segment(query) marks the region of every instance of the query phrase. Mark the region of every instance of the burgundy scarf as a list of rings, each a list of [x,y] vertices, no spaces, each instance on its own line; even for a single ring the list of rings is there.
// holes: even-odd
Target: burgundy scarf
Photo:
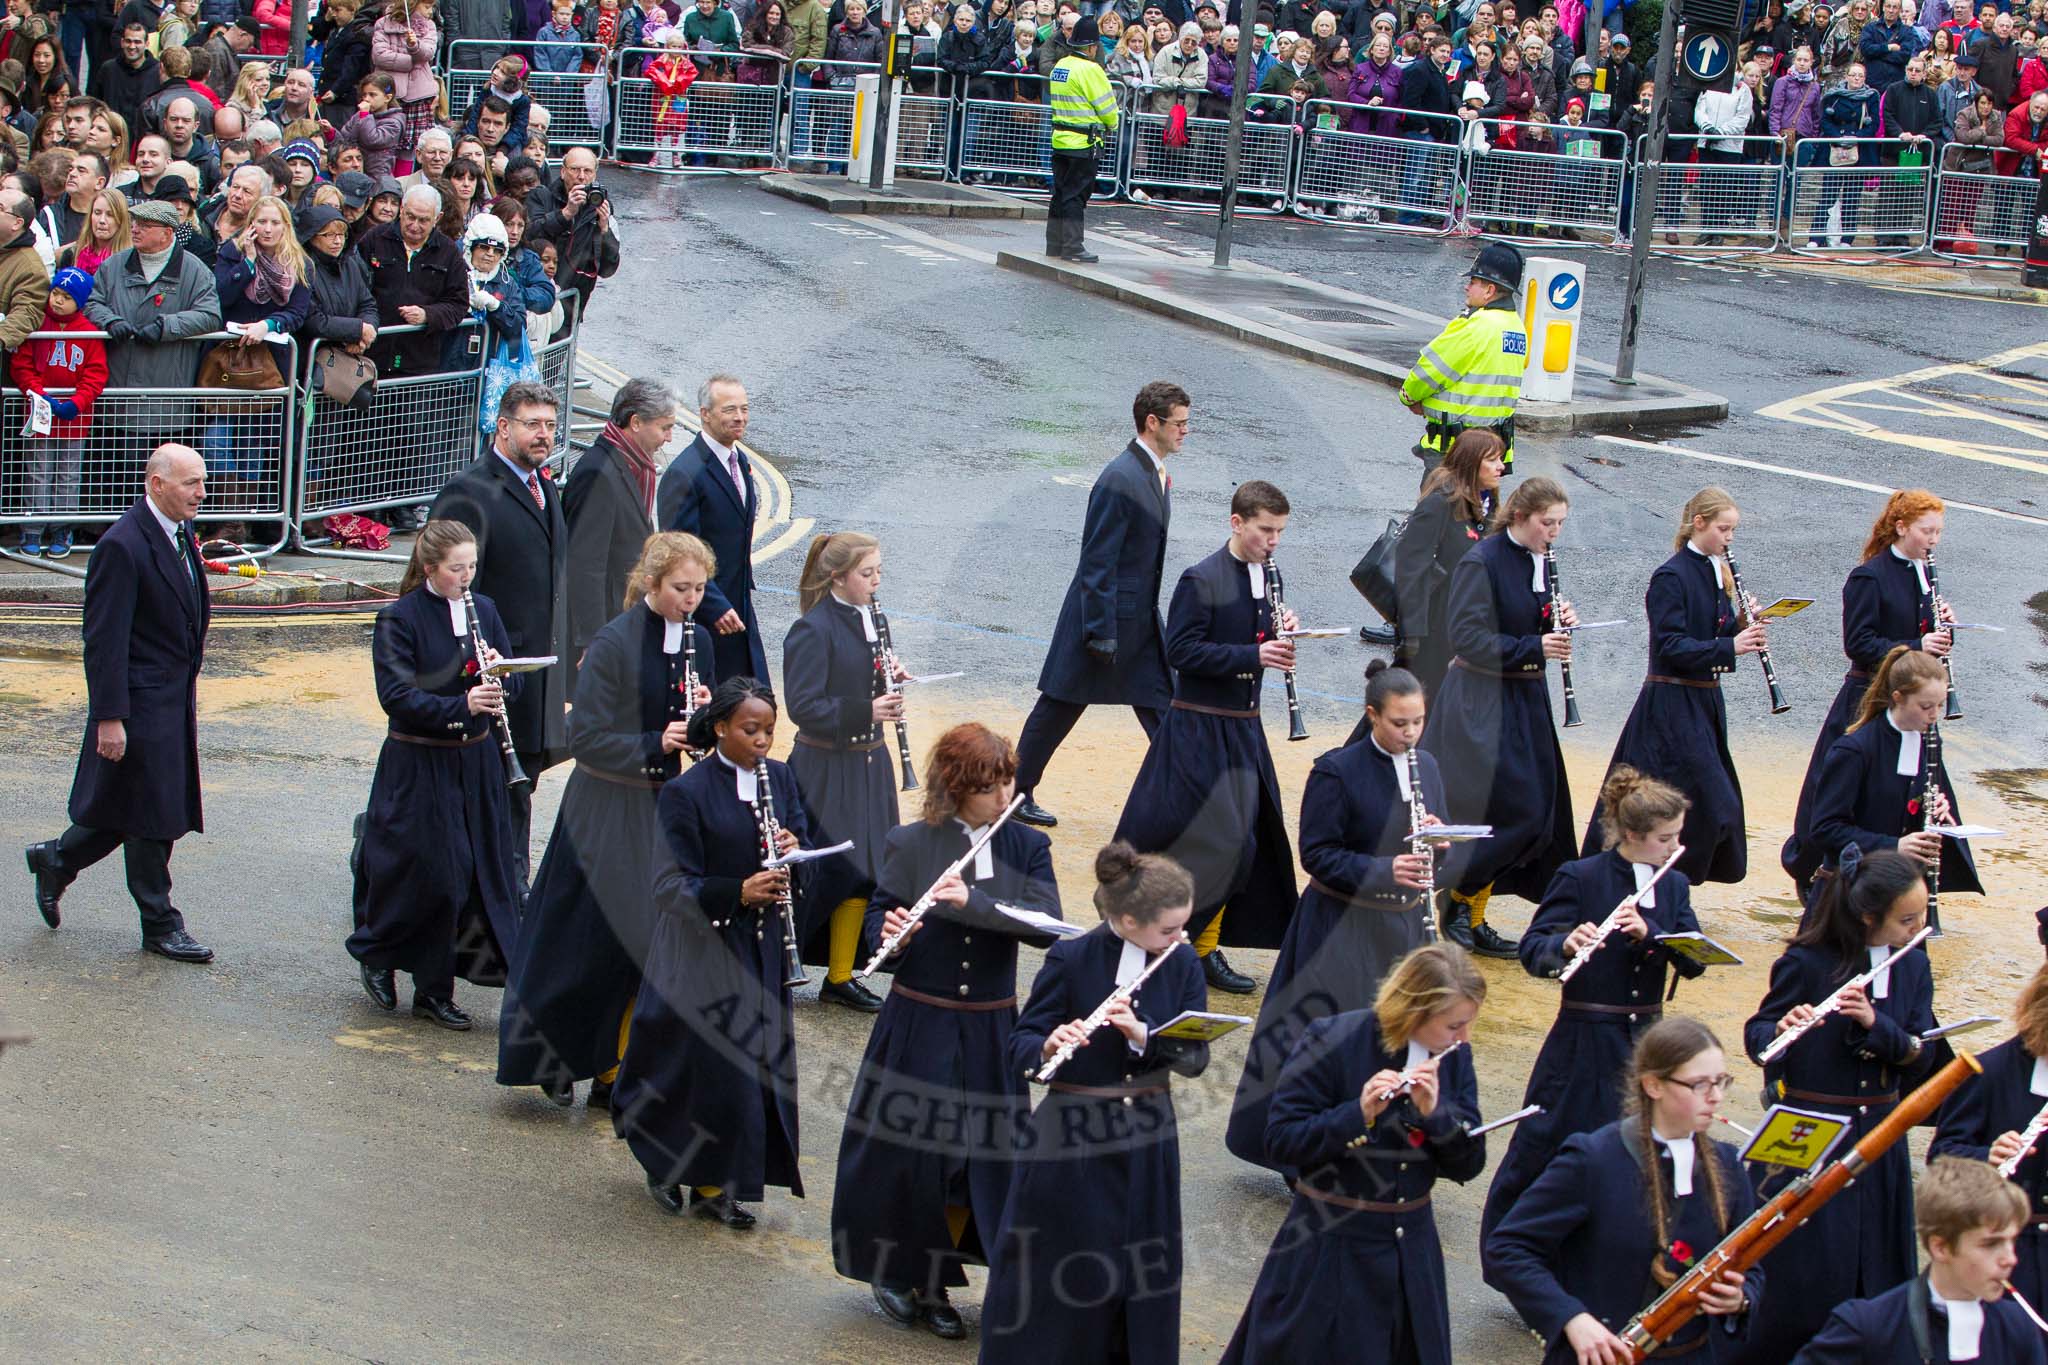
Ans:
[[[624,431],[608,420],[602,433],[621,453],[624,458],[626,471],[636,482],[643,505],[651,519],[654,513],[657,472],[651,457],[643,453]]]

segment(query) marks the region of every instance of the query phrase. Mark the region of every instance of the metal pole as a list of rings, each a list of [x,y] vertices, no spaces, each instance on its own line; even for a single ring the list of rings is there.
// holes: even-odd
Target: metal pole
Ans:
[[[290,62],[293,69],[306,65],[306,53],[309,37],[310,0],[293,0],[290,45]]]
[[[903,19],[904,0],[896,0],[884,26],[884,58],[882,74],[878,85],[874,134],[869,149],[870,166],[868,188],[878,191],[884,188],[891,132],[896,43]]]
[[[1674,75],[1678,0],[1664,0],[1654,72],[1653,102],[1643,158],[1637,169],[1630,239],[1629,267],[1621,324],[1621,333],[1614,376],[1617,383],[1634,384],[1635,359],[1661,169],[1665,156],[1670,91]],[[1629,148],[1623,147],[1624,166]]]
[[[1257,0],[1246,0],[1241,7],[1240,34],[1226,141],[1225,170],[1213,261],[1217,268],[1230,268],[1235,205],[1237,197],[1248,89],[1256,39]]]

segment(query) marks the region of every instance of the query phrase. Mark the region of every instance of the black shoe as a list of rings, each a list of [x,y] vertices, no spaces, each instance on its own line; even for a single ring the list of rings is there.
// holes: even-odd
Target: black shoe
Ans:
[[[1393,627],[1385,625],[1371,625],[1360,626],[1359,634],[1361,641],[1367,644],[1385,647],[1395,647],[1398,643],[1398,633]]]
[[[685,1203],[682,1188],[678,1185],[664,1185],[657,1182],[652,1176],[646,1178],[646,1187],[651,1197],[668,1213],[678,1215],[684,1211]]]
[[[193,940],[185,930],[180,929],[160,937],[144,940],[144,950],[176,961],[201,964],[212,962],[214,955],[213,950]]]
[[[595,1081],[587,1095],[587,1109],[609,1111],[611,1107],[612,1085],[602,1081]]]
[[[386,1011],[394,1011],[396,1007],[394,973],[389,970],[376,970],[365,964],[359,964],[359,974],[364,991],[377,1007]]]
[[[1034,797],[1028,796],[1019,808],[1015,818],[1026,824],[1049,828],[1058,826],[1058,818],[1036,802]]]
[[[554,1084],[544,1084],[539,1087],[546,1098],[557,1107],[568,1108],[574,1103],[574,1081],[564,1080]]]
[[[1091,264],[1098,263],[1100,258],[1096,254],[1083,250],[1066,253],[1061,258],[1069,262],[1083,264]]]
[[[856,980],[850,979],[844,982],[827,982],[821,987],[819,999],[824,1002],[836,1003],[859,1012],[873,1014],[882,1008],[882,999]]]
[[[1474,932],[1470,922],[1470,911],[1468,903],[1448,898],[1440,918],[1441,935],[1444,939],[1470,951],[1475,947]]]
[[[456,1006],[453,1001],[416,997],[413,1002],[412,1013],[415,1017],[427,1018],[441,1027],[456,1031],[467,1031],[474,1026],[470,1016]]]
[[[1472,951],[1479,956],[1504,959],[1515,959],[1518,955],[1518,941],[1503,937],[1490,924],[1482,923],[1471,928]]]
[[[36,907],[47,925],[54,929],[61,924],[60,901],[64,887],[56,866],[56,845],[52,840],[28,846],[25,851],[27,865],[32,875]]]
[[[745,1230],[753,1228],[757,1221],[755,1215],[741,1207],[727,1194],[705,1197],[692,1190],[689,1197],[691,1212],[697,1217],[715,1221],[735,1230]]]
[[[1200,959],[1210,988],[1229,994],[1248,995],[1256,992],[1258,984],[1253,978],[1233,970],[1219,947]]]
[[[938,1337],[949,1340],[963,1339],[966,1334],[965,1326],[958,1312],[950,1303],[945,1291],[941,1289],[935,1296],[919,1293],[915,1297],[918,1312],[925,1325]]]
[[[875,1283],[871,1287],[875,1302],[891,1320],[902,1326],[911,1326],[919,1319],[920,1312],[915,1293],[911,1290],[894,1288]]]

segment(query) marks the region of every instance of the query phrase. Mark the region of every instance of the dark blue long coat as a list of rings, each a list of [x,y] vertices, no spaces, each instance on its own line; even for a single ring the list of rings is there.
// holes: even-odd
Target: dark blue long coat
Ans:
[[[1208,1064],[1208,1046],[1152,1038],[1143,1054],[1133,1052],[1120,1032],[1105,1027],[1063,1066],[1022,1133],[982,1315],[980,1360],[986,1365],[1101,1365],[1120,1359],[1135,1365],[1169,1365],[1178,1359],[1182,1267],[1180,1161],[1170,1076],[1197,1077]],[[1012,1072],[1027,1076],[1041,1067],[1044,1040],[1056,1026],[1090,1015],[1113,992],[1123,942],[1104,925],[1050,947],[1008,1046]],[[1177,949],[1137,994],[1134,1013],[1153,1028],[1207,1003],[1203,973],[1194,952]],[[1121,1317],[1124,1341],[1114,1338]]]
[[[1599,1128],[1621,1116],[1620,1084],[1639,1036],[1661,1017],[1668,969],[1690,979],[1705,969],[1656,945],[1655,934],[1699,931],[1685,875],[1674,867],[1654,886],[1654,906],[1638,907],[1652,934],[1641,942],[1619,933],[1611,935],[1561,989],[1560,1010],[1540,1050],[1525,1089],[1522,1105],[1541,1104],[1545,1112],[1518,1123],[1491,1184],[1482,1217],[1482,1236],[1544,1168],[1567,1137]],[[1531,975],[1554,979],[1570,959],[1562,943],[1580,923],[1598,923],[1637,888],[1632,865],[1610,850],[1561,866],[1520,944],[1520,960]]]
[[[1275,630],[1270,595],[1254,599],[1247,567],[1224,547],[1183,572],[1173,594],[1167,629],[1167,658],[1176,672],[1173,704],[1155,733],[1122,812],[1115,836],[1143,851],[1167,853],[1187,869],[1195,881],[1195,913],[1188,927],[1194,936],[1228,903],[1221,941],[1228,946],[1279,947],[1296,904],[1295,876],[1275,770],[1257,709],[1265,672],[1258,662],[1259,644]]]
[[[2048,1099],[2031,1088],[2037,1060],[2016,1037],[1977,1055],[1984,1072],[1967,1080],[1942,1106],[1928,1156],[1948,1155],[1988,1161],[1991,1144],[2005,1132],[2023,1132]],[[2017,1239],[2018,1264],[2011,1280],[2025,1298],[2038,1307],[2048,1300],[2048,1154],[2045,1140],[2030,1154],[2023,1156],[2012,1178],[2026,1192],[2032,1213]]]
[[[1038,682],[1039,691],[1056,700],[1082,704],[1115,704],[1164,709],[1172,694],[1158,606],[1170,514],[1170,493],[1161,486],[1150,456],[1134,441],[1106,466],[1089,492],[1079,562],[1064,598]],[[1105,661],[1087,649],[1090,641],[1115,641],[1115,657]]]
[[[1439,1103],[1425,1119],[1409,1097],[1397,1101],[1368,1126],[1358,1103],[1364,1084],[1379,1071],[1403,1069],[1408,1051],[1388,1052],[1374,1012],[1360,1009],[1314,1022],[1304,1033],[1273,1095],[1266,1144],[1273,1158],[1301,1171],[1290,1212],[1276,1235],[1223,1361],[1230,1365],[1349,1361],[1448,1365],[1453,1360],[1442,1251],[1429,1205],[1402,1212],[1371,1211],[1329,1202],[1319,1194],[1383,1205],[1427,1201],[1438,1176],[1468,1182],[1485,1168],[1485,1140],[1468,1134],[1481,1120],[1470,1048],[1450,1053],[1439,1066]],[[1413,1341],[1413,1355],[1402,1353],[1403,1341]]]
[[[710,633],[694,622],[684,623],[695,639],[694,656],[663,653],[665,622],[641,600],[600,628],[590,640],[576,680],[576,703],[569,716],[569,744],[576,765],[564,789],[554,831],[530,892],[518,956],[500,1013],[498,1079],[501,1084],[553,1086],[606,1073],[617,1063],[619,1028],[638,988],[658,919],[652,895],[655,856],[661,836],[656,817],[658,790],[681,771],[681,755],[661,749],[665,726],[683,718],[686,660],[703,686],[714,687]]]
[[[1318,757],[1301,796],[1300,859],[1310,878],[1270,976],[1226,1130],[1226,1144],[1240,1159],[1284,1170],[1266,1151],[1267,1116],[1272,1090],[1306,1025],[1325,1017],[1371,1006],[1385,970],[1424,939],[1419,893],[1394,883],[1393,857],[1406,852],[1412,813],[1400,794],[1394,760],[1367,737]],[[1425,752],[1417,755],[1426,810],[1436,814],[1444,809],[1444,791],[1435,758]]]
[[[1569,789],[1551,709],[1541,638],[1551,625],[1549,597],[1532,589],[1534,557],[1503,531],[1481,540],[1453,570],[1449,609],[1453,664],[1432,706],[1433,720],[1424,732],[1423,746],[1453,778],[1443,819],[1452,824],[1492,824],[1493,837],[1456,847],[1439,884],[1470,893],[1492,884],[1497,892],[1535,901],[1576,847]]]
[[[144,500],[137,502],[98,539],[87,567],[82,634],[89,709],[69,801],[69,818],[81,826],[167,841],[203,829],[196,735],[196,687],[210,615],[210,600]],[[128,747],[118,764],[97,755],[97,722],[123,720]],[[185,525],[186,550],[196,558],[189,525]]]
[[[1740,882],[1746,874],[1747,855],[1743,797],[1726,739],[1726,711],[1719,678],[1735,670],[1734,636],[1742,626],[1726,592],[1717,585],[1715,564],[1710,559],[1687,546],[1654,571],[1645,598],[1649,635],[1648,675],[1618,739],[1610,766],[1625,764],[1676,787],[1692,800],[1680,838],[1686,850],[1676,869],[1692,882]],[[1604,807],[1597,798],[1580,851],[1589,857],[1602,849]]]
[[[1755,1325],[1752,1360],[1787,1360],[1823,1323],[1829,1308],[1848,1299],[1876,1295],[1910,1279],[1917,1269],[1910,1157],[1905,1144],[1896,1144],[1763,1259],[1775,1290]],[[1843,1144],[1859,1141],[1881,1123],[1925,1070],[1925,1056],[1908,1063],[1916,1035],[1934,1028],[1932,967],[1924,950],[1894,956],[1886,996],[1875,1000],[1876,1026],[1868,1031],[1841,1012],[1830,1015],[1764,1069],[1769,1100],[1846,1117],[1851,1122]],[[1766,997],[1744,1027],[1744,1045],[1752,1061],[1774,1039],[1777,1021],[1798,1004],[1818,1004],[1847,979],[1868,969],[1868,959],[1845,963],[1822,949],[1792,946],[1774,964]],[[1768,1200],[1788,1183],[1795,1173],[1773,1167],[1759,1169],[1758,1194]]]
[[[1794,1359],[1794,1365],[1946,1365],[1950,1360],[1945,1319],[1931,1310],[1926,1276],[1920,1276],[1877,1297],[1850,1301],[1836,1307],[1821,1330]],[[2041,1333],[2018,1305],[2005,1298],[1985,1304],[1977,1360],[1982,1365],[2037,1365],[2048,1360]]]
[[[987,1263],[1008,1193],[1011,1148],[1029,1110],[1024,1077],[1008,1063],[1008,1043],[1016,1018],[1018,942],[1043,945],[1050,941],[1003,920],[995,902],[1061,914],[1047,836],[1012,821],[990,840],[990,877],[978,879],[973,861],[961,873],[970,890],[967,907],[936,904],[892,966],[895,981],[870,1034],[841,1136],[831,1220],[834,1265],[850,1280],[931,1291],[966,1283],[962,1266]],[[891,831],[867,922],[877,940],[888,908],[912,905],[970,845],[966,826],[951,819],[938,827],[919,822]],[[971,1210],[957,1245],[946,1223],[947,1205]]]
[[[729,609],[738,613],[746,628],[740,633],[725,636],[713,630],[716,673],[721,678],[748,676],[769,684],[765,649],[752,598],[755,582],[751,556],[758,497],[751,475],[751,462],[743,449],[734,451],[747,486],[744,502],[727,471],[700,435],[681,451],[662,473],[656,492],[657,524],[661,530],[683,531],[701,537],[713,551],[718,567],[693,618],[709,630]]]
[[[456,974],[477,985],[502,986],[517,943],[520,907],[513,861],[513,833],[501,748],[488,716],[470,715],[465,694],[474,683],[470,640],[454,633],[449,604],[420,586],[378,612],[372,646],[377,695],[390,721],[370,789],[354,882],[354,931],[346,943],[351,954],[374,970],[396,969],[430,980],[446,970],[452,944]],[[511,654],[509,640],[490,597],[472,594],[485,640],[501,653]],[[516,674],[503,679],[509,705],[527,679]],[[472,898],[480,898],[483,919],[471,918]]]
[[[1903,738],[1884,713],[1838,740],[1828,754],[1810,811],[1810,832],[1801,844],[1801,859],[1791,870],[1795,876],[1811,877],[1820,867],[1837,865],[1844,849],[1853,843],[1865,853],[1896,848],[1900,835],[1924,826],[1927,746],[1923,735],[1919,778],[1896,773]],[[1983,893],[1968,841],[1943,838],[1937,884],[1940,890]],[[1958,821],[1962,816],[1944,763],[1938,763],[1935,776]]]
[[[1890,649],[1901,644],[1919,650],[1921,638],[1932,630],[1935,617],[1931,595],[1922,590],[1914,564],[1888,549],[1857,566],[1846,578],[1842,591],[1842,639],[1849,666],[1817,737],[1803,782],[1792,831],[1781,851],[1781,863],[1802,885],[1812,875],[1794,870],[1798,866],[1817,867],[1802,850],[1810,826],[1810,813],[1828,753],[1854,721],[1871,678]]]
[[[1653,1158],[1640,1151],[1635,1120],[1629,1118],[1566,1139],[1558,1154],[1481,1243],[1484,1281],[1504,1294],[1545,1344],[1544,1365],[1570,1365],[1577,1359],[1562,1330],[1579,1312],[1588,1312],[1617,1334],[1662,1291],[1650,1273],[1654,1258],[1674,1241],[1683,1241],[1700,1256],[1752,1212],[1756,1202],[1733,1147],[1713,1139],[1708,1144],[1721,1168],[1727,1211],[1725,1227],[1715,1219],[1703,1172],[1695,1170],[1692,1195],[1673,1199],[1664,1246],[1658,1244],[1650,1214],[1644,1160],[1659,1161],[1662,1189],[1672,1190],[1672,1160],[1659,1143]],[[1745,1330],[1753,1335],[1755,1306],[1768,1305],[1779,1288],[1759,1267],[1744,1277],[1752,1313],[1741,1317],[1700,1317],[1681,1329],[1655,1359],[1708,1363],[1738,1359]]]
[[[790,990],[783,985],[782,924],[776,906],[743,906],[741,884],[761,868],[761,844],[753,808],[738,798],[735,771],[714,753],[665,785],[657,802],[663,845],[657,856],[654,890],[659,917],[632,1017],[628,1047],[613,1091],[613,1116],[642,1167],[660,1183],[720,1187],[736,1201],[758,1202],[766,1185],[782,1186],[801,1198],[796,1073]],[[816,846],[796,782],[786,766],[771,759],[767,766],[778,821],[806,847]]]
[[[899,820],[896,755],[872,719],[872,702],[882,689],[874,645],[867,640],[860,612],[828,594],[792,625],[783,644],[783,705],[798,732],[788,761],[802,789],[822,847],[852,838],[855,848],[811,867],[799,909],[807,961],[823,962],[831,910],[844,899],[869,896],[880,871],[884,842]]]

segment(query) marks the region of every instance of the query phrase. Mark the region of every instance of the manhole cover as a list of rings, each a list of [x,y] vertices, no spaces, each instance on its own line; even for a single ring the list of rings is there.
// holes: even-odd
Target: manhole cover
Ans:
[[[1275,310],[1310,322],[1376,325],[1389,325],[1384,321],[1354,310],[1327,308],[1279,308]]]

